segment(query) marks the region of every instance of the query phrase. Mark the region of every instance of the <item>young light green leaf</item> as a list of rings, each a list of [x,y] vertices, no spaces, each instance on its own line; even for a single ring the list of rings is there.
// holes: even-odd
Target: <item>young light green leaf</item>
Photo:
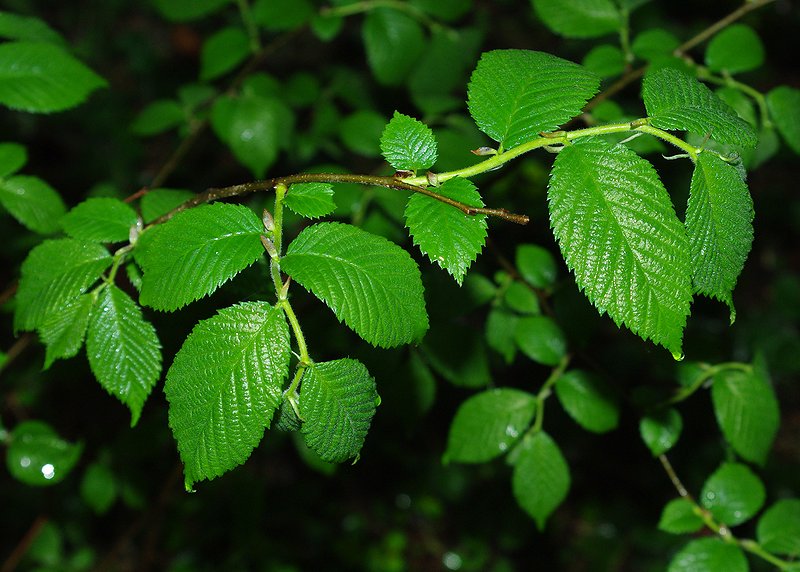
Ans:
[[[800,555],[800,499],[783,499],[778,501],[764,512],[757,525],[757,538],[759,543],[764,549],[774,553],[795,556]]]
[[[236,26],[231,26],[218,30],[205,41],[200,56],[200,80],[205,81],[212,80],[234,69],[246,59],[250,51],[249,40],[244,30]]]
[[[800,154],[800,114],[796,113],[800,106],[800,89],[793,88],[788,86],[779,86],[769,92],[766,99],[770,114],[784,140],[796,154]]]
[[[663,509],[658,525],[659,530],[674,534],[683,534],[696,532],[702,528],[704,524],[702,517],[695,512],[695,508],[692,502],[685,498],[677,498],[669,502]]]
[[[153,0],[153,3],[157,10],[168,20],[182,22],[195,20],[211,14],[218,11],[223,7],[231,2],[231,0]]]
[[[469,267],[481,251],[487,237],[487,224],[485,215],[468,215],[449,205],[420,193],[413,193],[409,200],[405,212],[406,224],[414,242],[430,260],[449,272],[460,286]],[[484,207],[483,202],[478,191],[471,181],[456,176],[433,190],[443,196],[476,207]]]
[[[495,308],[489,314],[486,321],[485,334],[487,345],[502,355],[507,364],[512,363],[517,351],[516,342],[514,336],[517,322],[519,318],[511,312]]]
[[[543,21],[545,25],[556,33],[566,37],[575,38],[593,38],[616,32],[623,24],[619,10],[611,0],[531,0],[538,17]]]
[[[583,59],[582,64],[585,68],[593,72],[602,78],[608,78],[621,75],[625,68],[625,57],[622,51],[619,47],[612,45],[605,44],[594,47],[590,50]]]
[[[739,455],[746,460],[759,464],[763,464],[778,430],[780,414],[776,397],[765,371],[755,366],[752,372],[725,370],[714,376],[711,394],[716,417],[725,438]]]
[[[291,354],[289,332],[282,310],[263,302],[245,302],[219,311],[215,316],[197,324],[181,348],[168,372],[164,390],[169,403],[169,420],[184,466],[185,484],[188,491],[197,480],[214,478],[243,463],[262,439],[263,435],[280,403],[283,383],[287,376]]]
[[[574,270],[577,284],[601,313],[607,312],[617,325],[623,324],[644,339],[650,339],[671,351],[675,357],[681,355],[682,335],[691,300],[689,248],[684,229],[675,213],[670,199],[651,164],[623,146],[592,138],[568,146],[558,154],[552,172],[548,191],[551,225],[568,267]]]
[[[54,312],[58,311],[62,306],[80,295],[90,286],[97,281],[100,276],[112,263],[112,258],[104,247],[98,244],[87,244],[71,239],[47,240],[31,251],[22,265],[19,286],[16,297],[17,302],[14,325],[15,330],[33,330],[44,324]]]
[[[48,369],[56,359],[63,359],[75,356],[82,347],[93,303],[92,296],[88,294],[84,294],[66,302],[52,313],[38,329],[42,341],[46,346],[44,369]]]
[[[619,421],[619,408],[618,401],[607,384],[596,375],[580,370],[571,370],[562,375],[556,382],[555,387],[556,394],[561,404],[570,416],[580,425],[587,430],[597,433],[604,433],[616,428]]]
[[[460,406],[450,427],[447,448],[443,456],[443,462],[476,463],[486,462],[508,452],[526,431],[534,417],[537,407],[536,397],[529,393],[509,388],[499,388],[485,391],[471,397]]]
[[[336,205],[333,199],[334,193],[332,184],[327,183],[295,183],[290,186],[288,192],[285,197],[284,204],[295,213],[306,218],[318,218],[330,214],[335,211]]]
[[[516,248],[515,259],[516,267],[524,279],[528,283],[537,288],[549,288],[554,284],[557,273],[555,261],[552,254],[547,250],[535,244],[521,244]]]
[[[63,37],[42,20],[38,18],[16,14],[8,12],[0,12],[0,38],[11,40],[21,40],[37,42],[47,42],[62,45],[65,43]]]
[[[700,497],[700,502],[702,506],[710,511],[717,521],[729,526],[736,526],[752,518],[763,506],[766,496],[765,488],[760,479],[745,465],[737,463],[725,462],[705,481]]]
[[[202,206],[179,213],[167,223],[160,226],[151,240],[141,241],[140,245],[144,250],[137,259],[142,264],[144,273],[141,294],[141,303],[159,310],[171,311],[212,293],[224,283],[252,264],[264,252],[259,237],[263,232],[263,225],[259,218],[247,207],[222,203]]]
[[[339,320],[343,321],[365,340],[380,347],[392,347],[421,339],[429,327],[419,269],[408,253],[390,241],[349,225],[338,223],[319,223],[303,230],[291,244],[281,262],[283,270],[332,309]]]
[[[531,435],[527,435],[515,450],[512,483],[513,494],[520,505],[536,522],[538,528],[542,530],[550,514],[563,502],[570,488],[570,477],[569,468],[559,448],[549,435],[541,431]]]
[[[735,111],[716,96],[708,87],[681,71],[671,68],[661,68],[645,76],[643,83],[642,94],[651,124],[660,129],[687,131],[702,136],[708,135],[717,142],[754,148],[757,143],[757,135],[753,127],[737,115]]]
[[[518,348],[528,357],[540,364],[555,366],[559,364],[566,353],[566,340],[562,330],[553,320],[545,316],[526,316],[517,321],[514,334]]]
[[[369,11],[362,27],[363,40],[369,65],[373,75],[378,82],[384,85],[400,85],[407,77],[426,48],[425,36],[419,23],[409,15],[398,10],[387,8],[377,8]]]
[[[713,37],[706,50],[705,57],[706,64],[711,71],[733,74],[749,71],[759,68],[764,62],[764,47],[757,33],[747,25],[741,24],[734,24],[725,28]]]
[[[22,145],[15,143],[0,143],[0,180],[12,174],[22,168],[27,162],[28,157],[26,148]]]
[[[148,223],[167,213],[176,207],[192,198],[195,194],[189,190],[160,188],[150,190],[142,197],[140,205],[141,215],[144,222]]]
[[[32,486],[48,486],[62,481],[77,463],[81,453],[82,445],[70,443],[60,438],[53,428],[41,421],[25,421],[18,424],[10,434],[8,450],[6,456],[6,464],[10,474],[19,481]]]
[[[694,540],[690,542],[674,556],[666,572],[722,572],[748,572],[749,568],[747,560],[742,550],[738,545],[724,542],[717,537]]]
[[[353,359],[341,359],[312,365],[304,372],[300,395],[300,413],[303,420],[302,431],[306,444],[326,462],[342,462],[352,458],[357,460],[367,434],[379,400],[374,380],[362,363]]]
[[[89,198],[75,207],[62,218],[61,223],[66,233],[75,239],[90,242],[120,242],[129,240],[131,227],[137,223],[137,214],[129,205],[115,198]]]
[[[398,170],[410,170],[414,171],[428,169],[437,161],[437,144],[432,130],[420,121],[396,111],[384,130],[380,140],[381,152],[388,163]]]
[[[598,91],[600,80],[596,75],[579,65],[547,53],[523,50],[495,50],[483,54],[471,76],[468,88],[468,104],[470,113],[480,129],[504,148],[509,149],[537,137],[540,132],[551,131],[580,113],[587,100]]]
[[[37,177],[20,175],[4,179],[0,178],[0,204],[18,221],[32,231],[43,234],[49,234],[58,230],[66,208],[59,194],[43,180]]]
[[[103,387],[131,410],[131,426],[136,425],[146,400],[161,374],[161,347],[153,326],[143,318],[140,307],[125,293],[114,285],[108,285],[101,293],[91,316],[86,339],[86,350],[92,372]]]
[[[133,133],[140,136],[150,136],[158,134],[179,126],[187,120],[186,114],[184,110],[178,102],[173,100],[157,100],[141,110],[132,123],[130,128]]]
[[[642,418],[640,425],[640,434],[647,447],[654,456],[658,456],[667,452],[676,444],[682,431],[682,418],[679,412],[673,408],[666,408],[649,414]]]
[[[63,49],[53,44],[32,42],[10,42],[0,44],[0,103],[10,108],[22,111],[37,113],[47,113],[61,111],[75,106],[85,101],[92,92],[107,85],[106,81],[91,70]]]

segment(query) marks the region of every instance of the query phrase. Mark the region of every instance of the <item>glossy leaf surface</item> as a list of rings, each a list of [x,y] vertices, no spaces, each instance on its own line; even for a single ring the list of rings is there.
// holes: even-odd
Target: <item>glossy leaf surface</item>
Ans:
[[[716,520],[729,526],[734,526],[745,522],[754,516],[762,507],[765,501],[766,493],[764,486],[759,478],[745,465],[737,463],[727,462],[721,465],[707,480],[703,486],[699,499],[702,506],[709,510]]]
[[[27,228],[37,233],[48,234],[55,232],[60,228],[60,222],[67,210],[60,196],[50,185],[40,178],[26,175],[17,175],[4,179],[0,178],[0,204],[16,219]]]
[[[110,198],[90,198],[76,206],[62,219],[61,224],[67,234],[76,239],[91,242],[120,242],[129,240],[131,227],[135,225],[137,220],[137,215],[133,208],[118,199]]]
[[[421,122],[413,118],[396,111],[384,130],[380,140],[381,152],[388,163],[398,170],[410,170],[414,171],[427,169],[434,165],[438,157],[436,140],[431,129]]]
[[[333,198],[334,194],[332,185],[328,183],[296,183],[289,186],[289,191],[285,197],[284,204],[290,209],[297,214],[309,218],[318,218],[332,213],[337,208]]]
[[[59,437],[52,427],[41,421],[25,421],[18,424],[10,434],[10,442],[6,456],[6,466],[13,477],[26,484],[36,486],[48,486],[62,481],[76,464],[81,454],[82,446],[70,443]]]
[[[516,450],[513,464],[512,485],[513,493],[518,503],[535,521],[539,530],[543,529],[549,516],[565,499],[570,487],[570,477],[569,468],[557,444],[545,432],[539,432],[533,435],[526,436]]]

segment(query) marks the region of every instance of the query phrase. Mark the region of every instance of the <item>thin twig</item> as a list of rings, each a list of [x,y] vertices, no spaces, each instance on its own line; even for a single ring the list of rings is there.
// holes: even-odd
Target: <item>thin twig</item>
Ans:
[[[6,351],[5,359],[0,366],[0,373],[10,366],[13,361],[22,354],[25,350],[32,342],[34,338],[33,333],[27,332],[18,338],[12,346]]]
[[[26,533],[17,544],[12,552],[0,568],[0,572],[13,572],[27,552],[31,545],[41,532],[43,528],[49,521],[47,516],[39,515],[34,521]]]
[[[673,485],[676,489],[681,497],[692,500],[692,497],[681,481],[665,454],[660,454],[658,458]]]

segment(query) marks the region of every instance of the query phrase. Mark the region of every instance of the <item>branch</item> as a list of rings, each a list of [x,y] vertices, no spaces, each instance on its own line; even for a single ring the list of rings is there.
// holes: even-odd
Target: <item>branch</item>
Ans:
[[[42,528],[46,525],[49,519],[45,516],[39,515],[22,538],[0,568],[0,572],[13,572],[27,552],[31,545],[41,532]]]

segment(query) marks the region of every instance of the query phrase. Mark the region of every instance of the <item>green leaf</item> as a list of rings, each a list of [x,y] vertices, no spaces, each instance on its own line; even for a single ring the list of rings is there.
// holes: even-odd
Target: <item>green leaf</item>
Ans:
[[[739,455],[746,460],[759,464],[763,464],[779,428],[780,414],[776,397],[765,372],[755,367],[751,373],[735,370],[725,370],[715,375],[711,392],[715,415],[725,438]]]
[[[397,170],[410,170],[414,171],[428,169],[433,166],[437,159],[437,144],[432,130],[424,124],[416,119],[396,111],[384,130],[380,140],[380,145],[382,154],[389,164]]]
[[[759,478],[745,465],[737,463],[725,462],[705,481],[700,497],[700,502],[704,508],[708,509],[717,521],[729,526],[736,526],[752,518],[763,506],[766,495],[764,486]]]
[[[135,426],[140,416],[144,403],[160,377],[162,360],[159,341],[152,325],[143,318],[140,307],[125,293],[114,285],[108,285],[101,293],[91,316],[86,339],[86,350],[92,372],[106,391],[118,399],[131,410],[131,426]]]
[[[381,85],[399,85],[406,79],[425,50],[425,36],[419,23],[410,16],[397,10],[386,8],[376,8],[368,12],[362,28],[362,34],[368,62],[373,75]]]
[[[757,143],[757,136],[754,128],[737,115],[735,111],[722,101],[707,87],[685,73],[673,68],[661,68],[645,76],[643,83],[642,93],[646,109],[652,125],[661,129],[687,131],[702,136],[710,134],[711,138],[721,143],[739,145],[743,147],[754,147]]]
[[[487,234],[486,215],[467,215],[456,208],[433,198],[419,193],[413,193],[405,210],[406,225],[415,245],[434,262],[451,274],[460,286],[468,269],[484,246]],[[483,207],[484,204],[477,189],[471,181],[456,176],[438,187],[429,189],[440,195],[473,207]]]
[[[17,302],[14,326],[15,330],[32,330],[42,325],[65,304],[77,297],[98,280],[103,271],[111,265],[112,259],[105,248],[98,244],[87,244],[71,239],[47,240],[31,251],[22,265],[19,286],[16,297]]]
[[[287,376],[291,354],[289,332],[282,310],[263,302],[245,302],[219,311],[215,316],[197,324],[177,354],[167,375],[164,390],[169,403],[169,420],[184,466],[185,484],[188,491],[197,480],[214,478],[244,462],[261,440],[280,402],[283,383]]]
[[[428,14],[439,20],[450,21],[456,20],[470,11],[472,4],[471,0],[411,0],[411,4]]]
[[[120,242],[129,240],[131,227],[136,225],[137,219],[137,213],[129,205],[115,198],[89,198],[75,207],[63,217],[61,224],[66,233],[75,239],[90,242]]]
[[[671,56],[680,44],[678,38],[671,33],[661,28],[656,28],[643,31],[637,35],[631,45],[631,50],[638,58],[648,61]]]
[[[536,293],[527,285],[518,281],[512,281],[505,289],[503,300],[508,308],[522,314],[529,314],[538,315],[542,313]],[[514,332],[511,332],[512,337]]]
[[[26,164],[28,159],[27,150],[24,146],[16,143],[0,143],[0,180],[12,174],[20,169]]]
[[[38,18],[6,12],[0,12],[0,38],[11,40],[22,40],[36,42],[47,42],[57,44],[65,44],[63,37],[46,23]]]
[[[788,86],[779,86],[768,93],[766,98],[769,111],[772,119],[781,135],[787,144],[796,154],[800,154],[800,114],[796,113],[800,106],[800,89],[793,88]]]
[[[303,230],[291,244],[281,262],[282,270],[324,302],[333,310],[339,320],[343,321],[365,340],[374,345],[387,348],[420,340],[429,327],[419,269],[407,252],[389,241],[349,225],[338,223],[319,223]]]
[[[650,339],[668,349],[676,356],[681,355],[682,335],[691,300],[689,249],[683,226],[675,214],[670,198],[651,164],[623,146],[592,138],[566,147],[558,154],[551,175],[548,193],[551,225],[568,267],[574,270],[577,284],[601,313],[607,312],[617,325],[623,324],[644,339]]]
[[[587,100],[598,91],[600,79],[596,75],[579,65],[547,53],[523,50],[495,50],[483,54],[471,77],[468,87],[468,104],[470,113],[480,129],[504,148],[509,149],[536,138],[540,132],[552,131],[580,113]]]
[[[38,421],[25,421],[18,424],[11,433],[6,458],[6,464],[10,474],[19,481],[29,485],[38,486],[52,485],[62,481],[76,464],[81,454],[82,446],[65,441],[46,423]]]
[[[509,364],[513,362],[517,349],[514,334],[519,317],[512,313],[501,309],[496,308],[491,310],[487,318],[485,333],[486,341],[488,345],[502,355],[506,363]]]
[[[748,572],[749,568],[746,557],[738,545],[727,543],[718,538],[703,538],[690,542],[674,556],[669,565],[667,572]]]
[[[211,14],[218,11],[223,7],[229,4],[232,0],[152,0],[153,4],[163,17],[169,20],[181,22],[195,20]]]
[[[93,302],[92,296],[87,293],[66,302],[61,306],[55,309],[38,329],[42,341],[46,346],[44,369],[48,369],[56,359],[64,359],[76,356],[83,345],[85,335],[88,325]]]
[[[692,254],[692,277],[695,292],[719,299],[729,306],[732,323],[735,318],[735,310],[732,299],[732,292],[751,247],[753,239],[753,204],[748,188],[734,167],[726,163],[713,153],[701,153],[698,157],[692,178],[685,224]]]
[[[572,38],[592,38],[602,36],[616,31],[623,25],[619,11],[615,5],[609,0],[530,0],[538,16],[548,28],[560,35]]]
[[[142,264],[144,272],[141,294],[141,303],[159,310],[171,311],[212,293],[223,284],[256,261],[264,253],[259,237],[264,232],[262,222],[248,207],[221,203],[197,207],[180,213],[158,228],[154,238],[139,245],[146,249],[138,259]]]
[[[11,42],[0,44],[0,103],[12,109],[36,113],[47,113],[60,111],[76,106],[85,101],[92,92],[107,85],[106,81],[64,50],[52,44],[29,42]]]
[[[311,19],[315,12],[315,7],[307,0],[257,0],[252,6],[253,19],[268,31],[279,31],[295,29],[300,27]]]
[[[447,447],[443,457],[443,462],[476,463],[486,462],[508,452],[518,441],[528,428],[534,417],[537,407],[537,400],[532,394],[511,388],[500,388],[488,390],[473,396],[461,404],[450,427]]]
[[[683,534],[695,532],[703,528],[704,524],[703,519],[695,511],[695,507],[692,502],[685,498],[678,498],[671,501],[664,507],[658,525],[659,530],[674,534]]]
[[[559,364],[566,353],[566,339],[560,327],[551,319],[545,316],[528,316],[519,319],[516,324],[514,335],[519,349],[532,360],[545,365],[555,366]]]
[[[250,45],[248,37],[244,30],[236,26],[230,26],[219,30],[209,37],[203,45],[200,57],[200,80],[205,81],[212,80],[229,72],[234,69],[245,60],[250,52]]]
[[[285,197],[284,204],[295,213],[306,218],[318,218],[333,213],[336,208],[333,198],[334,194],[332,185],[328,183],[295,183],[290,186],[288,192]]]
[[[134,120],[131,125],[131,131],[135,134],[141,136],[152,136],[166,131],[176,127],[184,123],[187,118],[184,110],[179,103],[173,100],[159,100],[150,104],[140,111]]]
[[[618,76],[624,71],[626,62],[622,51],[618,46],[604,44],[597,46],[591,49],[583,59],[582,64],[585,68],[593,72],[602,78],[608,78]]]
[[[783,499],[778,501],[764,512],[757,525],[757,538],[763,549],[774,553],[787,555],[795,557],[800,555],[800,499]]]
[[[733,74],[749,71],[760,68],[764,61],[764,47],[757,33],[747,25],[741,24],[734,24],[725,28],[713,37],[706,50],[705,61],[708,68],[714,72],[725,72]]]
[[[314,364],[307,369],[303,376],[300,395],[300,413],[303,420],[302,430],[306,444],[326,462],[342,462],[351,458],[358,458],[379,401],[374,380],[362,363],[353,359],[340,359],[332,361]]]
[[[347,149],[355,153],[368,157],[380,157],[379,141],[386,123],[385,118],[381,115],[371,110],[360,110],[343,119],[339,126],[339,136]]]
[[[604,433],[616,428],[619,421],[619,405],[609,386],[596,375],[580,370],[571,370],[562,375],[556,382],[555,391],[559,401],[570,416],[580,425],[587,430],[597,433]]]
[[[658,456],[667,452],[676,444],[681,434],[683,425],[680,413],[675,408],[666,408],[649,414],[642,418],[640,425],[640,435],[653,456]]]
[[[85,503],[97,514],[104,514],[110,509],[117,497],[118,490],[114,475],[111,470],[103,464],[97,463],[93,463],[86,470],[83,476],[80,487],[81,496]]]
[[[515,263],[518,270],[522,276],[528,283],[537,288],[548,288],[554,285],[557,274],[555,259],[549,251],[537,245],[531,244],[522,244],[517,247],[515,255]]]
[[[192,198],[195,194],[189,190],[160,188],[150,190],[142,197],[140,205],[141,215],[145,223],[149,223]]]
[[[66,213],[66,208],[59,194],[42,179],[31,176],[19,175],[4,179],[0,178],[0,203],[13,217],[30,230],[42,234],[51,234],[59,229],[62,216]]]
[[[556,443],[545,432],[538,432],[532,435],[527,435],[515,450],[512,484],[513,493],[518,503],[536,522],[538,528],[542,530],[549,516],[565,499],[570,487],[570,477],[568,465]]]
[[[424,345],[425,353],[431,366],[435,371],[449,382],[458,387],[477,388],[483,387],[491,382],[491,373],[486,348],[480,333],[459,325],[448,323],[439,322],[439,324],[425,336]]]

